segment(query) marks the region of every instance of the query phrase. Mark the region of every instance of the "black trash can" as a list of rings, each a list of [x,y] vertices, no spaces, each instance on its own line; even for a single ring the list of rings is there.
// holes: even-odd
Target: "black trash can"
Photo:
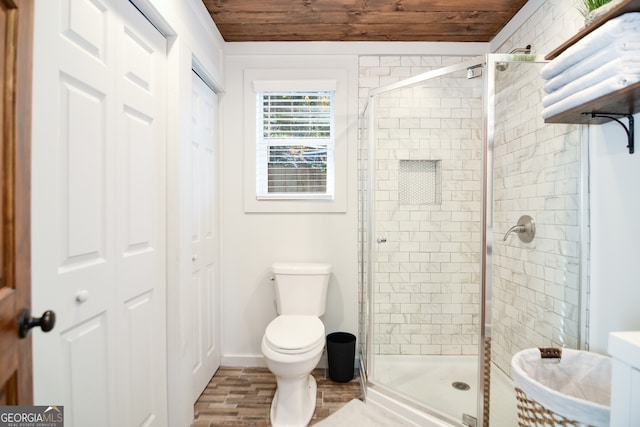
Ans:
[[[329,376],[331,380],[338,382],[348,382],[354,377],[354,365],[356,341],[356,337],[352,334],[344,332],[335,332],[327,335],[327,346],[328,366]]]

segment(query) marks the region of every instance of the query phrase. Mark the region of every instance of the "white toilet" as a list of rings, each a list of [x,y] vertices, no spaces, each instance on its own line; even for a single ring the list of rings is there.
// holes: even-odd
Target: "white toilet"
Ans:
[[[277,389],[271,405],[271,424],[275,427],[297,427],[307,426],[315,410],[317,386],[311,372],[317,365],[321,357],[325,343],[325,328],[319,317],[325,313],[327,289],[332,265],[321,263],[276,263],[271,266],[275,279],[277,317],[267,326],[262,342],[262,350],[267,366],[276,377]]]

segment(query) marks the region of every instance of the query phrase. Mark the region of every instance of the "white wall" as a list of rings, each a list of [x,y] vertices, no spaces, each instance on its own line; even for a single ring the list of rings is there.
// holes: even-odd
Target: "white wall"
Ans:
[[[640,330],[640,224],[638,212],[640,212],[640,153],[629,154],[627,148],[627,137],[621,125],[614,122],[598,126],[590,126],[589,139],[591,203],[591,253],[590,284],[591,288],[590,309],[590,349],[605,354],[607,350],[609,332],[618,331]],[[637,136],[640,115],[636,114],[635,119]],[[636,136],[635,145],[640,144],[640,139]],[[621,122],[627,123],[627,119],[622,119]]]
[[[262,366],[261,340],[267,325],[276,315],[273,282],[269,280],[271,263],[278,261],[328,262],[334,267],[328,293],[327,310],[323,319],[327,333],[336,331],[357,332],[357,185],[356,181],[357,107],[357,57],[353,55],[332,56],[330,60],[320,55],[227,55],[227,80],[226,92],[222,98],[223,122],[222,155],[222,237],[223,331],[223,365]],[[336,68],[337,64],[348,73],[348,103],[347,168],[346,182],[347,194],[347,212],[325,213],[248,213],[244,210],[243,184],[246,176],[244,172],[243,142],[247,140],[250,150],[255,126],[245,122],[243,99],[244,74],[247,69],[261,69],[278,68],[299,69],[304,77],[305,70],[324,68]]]

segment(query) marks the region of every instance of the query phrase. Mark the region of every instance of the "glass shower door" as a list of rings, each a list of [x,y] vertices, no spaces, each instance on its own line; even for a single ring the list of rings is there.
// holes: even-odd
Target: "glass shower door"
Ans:
[[[580,347],[581,283],[581,226],[584,201],[581,194],[583,179],[579,125],[545,124],[541,117],[543,90],[540,70],[543,65],[534,55],[489,55],[487,64],[489,92],[494,101],[488,104],[488,150],[489,154],[488,177],[486,288],[486,337],[491,356],[491,377],[490,426],[505,427],[516,425],[516,403],[510,378],[510,362],[514,354],[523,349],[534,347]],[[522,233],[505,234],[526,214],[535,222],[535,236],[529,243]]]
[[[363,207],[369,227],[363,251],[368,252],[368,296],[370,317],[367,353],[369,382],[383,388],[441,418],[460,423],[464,415],[476,418],[479,383],[478,363],[481,303],[481,216],[482,208],[483,78],[468,78],[470,68],[479,67],[479,62],[467,62],[440,69],[373,92],[369,101],[368,152],[360,157],[366,160],[369,181]]]

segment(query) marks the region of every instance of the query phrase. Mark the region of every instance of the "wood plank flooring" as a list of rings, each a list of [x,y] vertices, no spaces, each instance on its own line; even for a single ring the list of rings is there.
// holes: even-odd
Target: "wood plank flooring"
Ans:
[[[221,367],[216,373],[196,403],[194,409],[194,421],[190,427],[238,426],[266,427],[270,425],[269,420],[270,406],[276,387],[275,376],[266,368],[253,368]],[[349,383],[341,383],[333,382],[328,376],[327,369],[316,369],[312,373],[316,380],[318,387],[316,409],[310,425],[317,423],[339,409],[354,398],[362,399],[362,393],[357,375]]]

